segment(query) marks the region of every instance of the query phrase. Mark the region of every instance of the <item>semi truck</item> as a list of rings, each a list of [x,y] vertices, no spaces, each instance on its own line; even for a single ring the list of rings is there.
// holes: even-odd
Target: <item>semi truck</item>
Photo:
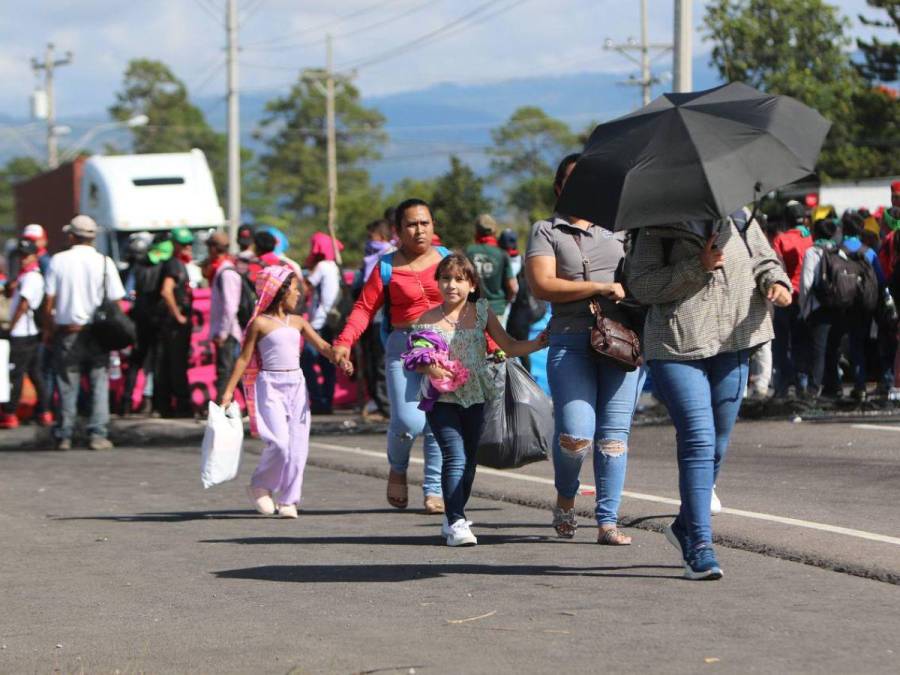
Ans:
[[[225,227],[225,219],[206,158],[201,150],[194,149],[189,152],[81,157],[14,186],[17,225],[20,229],[31,222],[43,225],[48,234],[50,252],[55,252],[65,247],[65,237],[61,228],[79,213],[91,216],[101,229],[96,243],[99,250],[111,256],[117,263],[122,262],[131,234],[142,231],[154,233],[182,226],[195,230],[208,231]],[[202,246],[202,237],[198,237],[196,246]]]

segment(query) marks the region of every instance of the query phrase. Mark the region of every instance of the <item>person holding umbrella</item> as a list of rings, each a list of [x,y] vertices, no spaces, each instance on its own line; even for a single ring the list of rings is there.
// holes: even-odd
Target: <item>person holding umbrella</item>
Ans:
[[[614,231],[641,228],[633,237],[625,266],[625,283],[632,295],[648,307],[643,334],[643,353],[657,391],[669,411],[676,430],[681,506],[677,517],[667,530],[667,538],[682,554],[686,579],[720,579],[723,573],[712,546],[710,508],[713,485],[720,469],[746,386],[750,349],[773,339],[772,306],[788,307],[792,300],[792,283],[756,220],[743,205],[757,201],[760,196],[812,173],[830,125],[820,114],[793,99],[759,92],[739,82],[706,91],[663,95],[643,109],[595,128],[556,208],[600,224]]]

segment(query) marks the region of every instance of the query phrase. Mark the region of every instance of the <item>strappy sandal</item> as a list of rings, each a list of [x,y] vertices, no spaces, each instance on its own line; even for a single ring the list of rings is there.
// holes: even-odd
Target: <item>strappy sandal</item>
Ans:
[[[631,537],[625,534],[615,527],[608,529],[600,529],[598,535],[597,543],[601,545],[616,546],[626,546],[631,545],[632,541]]]
[[[560,538],[570,539],[574,537],[578,527],[576,513],[574,507],[566,511],[557,505],[553,510],[553,520],[552,525]]]
[[[405,509],[408,505],[408,488],[405,474],[390,471],[387,486],[387,499],[389,504],[394,507],[400,509]]]

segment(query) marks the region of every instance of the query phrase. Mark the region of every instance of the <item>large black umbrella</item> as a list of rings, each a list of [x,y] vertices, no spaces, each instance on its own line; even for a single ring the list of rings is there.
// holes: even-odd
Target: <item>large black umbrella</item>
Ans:
[[[595,128],[558,202],[557,209],[562,214],[576,216],[614,230],[695,220],[713,220],[723,218],[768,192],[811,174],[831,124],[816,111],[789,97],[765,94],[739,82],[706,91],[663,95],[640,110]]]

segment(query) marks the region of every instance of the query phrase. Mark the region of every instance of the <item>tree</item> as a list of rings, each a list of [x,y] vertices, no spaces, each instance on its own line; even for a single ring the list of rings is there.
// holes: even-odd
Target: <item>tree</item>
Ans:
[[[0,227],[5,234],[12,234],[16,220],[13,185],[39,174],[44,170],[43,166],[36,160],[30,157],[13,157],[0,171]]]
[[[889,42],[881,42],[876,35],[869,41],[857,39],[857,46],[865,61],[856,64],[859,72],[869,82],[891,83],[897,81],[900,73],[900,42],[895,38],[900,30],[900,0],[867,0],[868,6],[886,11],[889,20],[871,18],[863,15],[859,16],[861,23],[867,26],[892,31],[895,39]]]
[[[455,156],[451,154],[449,171],[436,180],[432,205],[437,226],[436,228],[446,246],[455,249],[462,248],[472,241],[475,220],[479,214],[489,212],[492,204],[484,195],[485,180],[477,175],[472,169]]]
[[[132,128],[133,148],[135,153],[184,152],[197,147],[204,152],[214,176],[220,199],[224,199],[227,183],[226,137],[212,129],[201,110],[190,102],[185,84],[162,62],[144,59],[131,60],[124,75],[122,90],[116,94],[116,103],[108,109],[114,119],[125,121],[139,114],[148,115],[149,125]]]
[[[768,92],[789,95],[816,109],[834,124],[820,158],[818,170],[823,179],[883,175],[897,171],[896,150],[891,148],[896,135],[896,105],[877,92],[858,74],[846,52],[851,42],[845,33],[848,23],[834,7],[821,0],[715,0],[708,5],[704,20],[707,36],[714,43],[712,62],[726,81],[741,81]]]
[[[577,148],[578,139],[566,124],[549,116],[541,108],[526,106],[516,110],[505,124],[491,132],[495,146],[490,152],[493,157],[491,164],[493,179],[505,188],[507,206],[521,218],[531,222],[545,217],[552,212],[555,204],[552,183],[556,165],[563,156]]]
[[[267,149],[259,158],[261,183],[265,192],[273,197],[272,210],[258,220],[265,222],[276,219],[285,226],[293,242],[305,241],[314,230],[326,228],[328,203],[326,161],[325,98],[316,85],[325,73],[317,68],[303,71],[287,95],[269,102],[256,137],[264,141]],[[338,82],[335,102],[338,176],[338,237],[347,241],[364,241],[364,225],[382,214],[372,207],[381,203],[380,190],[371,184],[364,163],[380,156],[379,149],[387,137],[383,132],[384,118],[378,111],[362,106],[358,90],[345,78]]]

